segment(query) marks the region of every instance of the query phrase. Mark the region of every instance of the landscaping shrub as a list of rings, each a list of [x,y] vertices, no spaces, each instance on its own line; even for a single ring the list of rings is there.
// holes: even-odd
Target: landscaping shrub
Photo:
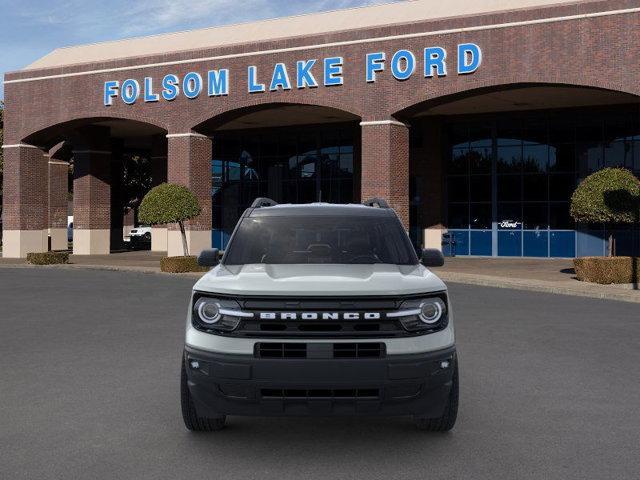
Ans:
[[[622,168],[606,168],[590,175],[582,181],[571,197],[571,215],[576,222],[593,223],[633,223],[638,221],[637,217],[640,198],[640,180],[633,175],[629,170]]]
[[[576,275],[578,280],[602,284],[625,284],[629,283],[640,282],[640,275],[637,270],[640,270],[640,258],[628,257],[582,257],[574,259],[574,264]]]
[[[34,253],[27,253],[27,262],[34,265],[42,265],[63,264],[67,264],[69,259],[69,252],[48,251],[50,252]]]
[[[175,256],[173,257],[165,257],[160,260],[160,267],[162,272],[175,273],[200,272],[204,272],[208,271],[208,267],[203,267],[197,264],[197,256]]]
[[[146,194],[141,203],[139,210],[139,220],[144,223],[152,225],[161,225],[173,223],[178,223],[181,234],[183,246],[183,252],[185,256],[189,255],[186,235],[185,231],[184,222],[194,218],[201,214],[201,209],[197,198],[193,192],[186,187],[181,185],[164,183],[155,187]]]

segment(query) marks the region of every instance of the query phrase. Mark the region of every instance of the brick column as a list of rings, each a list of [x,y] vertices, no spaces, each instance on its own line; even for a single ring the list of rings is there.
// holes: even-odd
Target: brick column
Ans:
[[[4,164],[3,179],[3,242],[2,257],[7,258],[24,258],[29,253],[47,252],[48,248],[47,228],[48,220],[48,155],[36,146],[24,144],[3,145]]]
[[[382,121],[361,121],[362,136],[361,155],[361,201],[374,197],[384,198],[397,213],[405,228],[409,230],[409,134],[408,127],[404,124],[394,120],[386,120]]]
[[[167,139],[164,135],[160,136],[153,136],[151,154],[150,160],[151,162],[152,188],[163,183],[167,182]],[[166,225],[152,226],[152,234],[151,251],[166,252],[168,249],[168,230]]]
[[[74,160],[74,189],[73,206],[74,214],[73,253],[79,255],[110,254],[111,216],[111,168],[112,152],[110,147],[108,129],[93,127],[79,132],[74,144],[73,156]]]
[[[51,241],[50,250],[68,250],[67,221],[68,181],[69,163],[50,157],[48,164],[48,186],[49,208],[48,212],[49,216],[48,224]]]
[[[211,248],[212,209],[211,186],[211,172],[212,142],[210,138],[196,133],[167,134],[168,144],[168,183],[180,184],[188,187],[198,198],[202,210],[202,214],[186,224],[188,246],[190,255],[197,255],[204,249]],[[168,256],[174,256],[184,255],[181,237],[177,224],[169,225],[168,238]]]

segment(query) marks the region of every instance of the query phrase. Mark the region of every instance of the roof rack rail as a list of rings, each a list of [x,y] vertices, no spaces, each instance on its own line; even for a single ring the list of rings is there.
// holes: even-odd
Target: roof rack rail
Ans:
[[[251,205],[251,208],[255,208],[268,207],[278,205],[278,203],[271,199],[262,197],[260,197],[255,199]]]
[[[390,208],[386,200],[376,197],[364,201],[363,203],[364,205],[372,207],[376,207],[384,209],[386,209]]]

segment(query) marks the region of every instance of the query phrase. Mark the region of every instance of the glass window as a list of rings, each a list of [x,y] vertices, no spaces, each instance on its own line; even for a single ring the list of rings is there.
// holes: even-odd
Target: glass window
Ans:
[[[524,172],[543,173],[547,171],[548,155],[549,149],[547,145],[525,145],[523,148],[523,168]]]
[[[574,223],[570,216],[570,207],[569,202],[552,202],[549,207],[550,217],[550,229],[574,229]]]
[[[448,178],[447,185],[447,190],[449,202],[464,202],[468,201],[469,197],[469,177],[465,176],[452,176]]]
[[[480,147],[491,148],[492,144],[492,135],[491,128],[481,124],[471,124],[469,128],[469,139],[471,148]]]
[[[472,203],[470,206],[470,229],[492,229],[492,208],[491,203]]]
[[[470,175],[470,200],[473,202],[481,202],[485,201],[490,202],[492,199],[492,179],[491,175]]]
[[[416,265],[418,261],[414,250],[400,222],[394,217],[371,216],[367,217],[337,216],[301,216],[293,223],[289,217],[271,216],[248,217],[243,219],[224,258],[224,265],[237,265],[267,263],[272,264],[375,264]]]
[[[558,144],[554,146],[550,146],[549,153],[549,170],[557,172],[575,172],[575,159],[576,153],[574,144]]]
[[[519,120],[507,120],[505,121],[499,121],[497,127],[497,143],[498,147],[503,146],[517,146],[522,145],[523,132]]]
[[[469,205],[465,203],[466,204],[450,204],[448,210],[448,226],[450,229],[461,228],[469,228]]]
[[[522,197],[521,181],[522,177],[521,175],[498,175],[497,182],[497,197],[498,201],[519,201]]]
[[[475,147],[470,149],[469,154],[471,174],[484,173],[491,173],[492,156],[490,147]]]
[[[498,173],[519,173],[522,168],[522,146],[499,146],[497,150],[497,169]]]
[[[468,171],[468,158],[469,148],[453,148],[451,159],[447,168],[447,173],[452,174],[466,174]]]
[[[578,124],[576,126],[576,140],[578,143],[583,142],[603,142],[603,125],[601,119],[589,118],[584,118],[579,120]]]
[[[523,201],[548,201],[548,179],[547,175],[541,174],[523,175]]]
[[[508,203],[498,203],[498,216],[497,220],[499,229],[513,230],[522,228],[522,204],[519,202],[510,202]]]
[[[552,174],[549,178],[549,186],[550,200],[565,201],[569,201],[569,200],[575,189],[576,185],[576,180],[574,175],[566,174]]]
[[[616,141],[606,144],[604,150],[604,163],[606,167],[624,167],[626,166],[631,167],[633,162],[632,149],[632,142],[621,140],[623,141]]]
[[[583,143],[576,145],[578,163],[580,175],[586,176],[602,168],[604,163],[603,160],[603,145],[600,143]]]
[[[546,203],[534,204],[523,204],[523,229],[547,229],[549,224],[548,219],[548,204]]]

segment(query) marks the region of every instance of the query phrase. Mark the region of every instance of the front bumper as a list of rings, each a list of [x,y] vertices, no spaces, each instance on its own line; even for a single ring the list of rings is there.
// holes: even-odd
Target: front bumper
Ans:
[[[256,358],[246,355],[219,354],[186,347],[184,357],[188,386],[199,415],[205,417],[221,415],[274,416],[338,415],[419,415],[433,418],[441,416],[451,387],[456,353],[454,347],[426,353],[390,356],[378,359],[274,359]],[[444,361],[450,362],[448,368],[441,368]]]

